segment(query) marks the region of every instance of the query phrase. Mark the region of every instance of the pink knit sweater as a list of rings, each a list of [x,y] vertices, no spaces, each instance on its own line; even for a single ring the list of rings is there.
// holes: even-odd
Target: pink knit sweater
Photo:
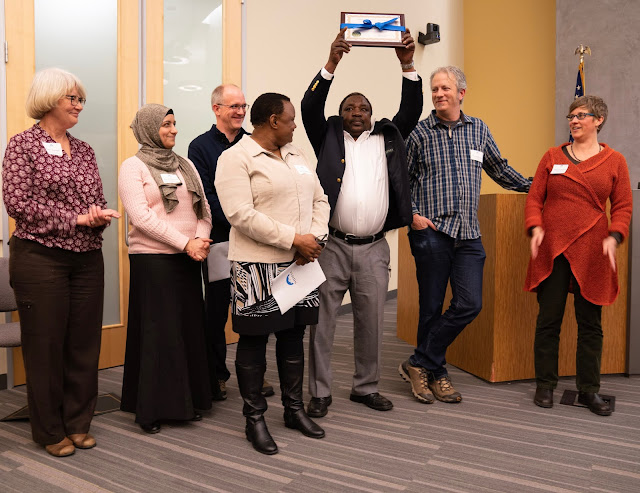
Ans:
[[[166,213],[158,186],[152,177],[146,165],[134,155],[123,162],[119,171],[118,188],[120,197],[132,226],[129,232],[129,254],[143,253],[152,254],[175,253],[182,252],[189,239],[197,237],[209,238],[211,229],[211,219],[198,220],[193,209],[191,195],[183,184],[177,187],[177,196],[180,202],[170,214]],[[182,175],[177,171],[178,176],[182,181]],[[205,197],[207,212],[209,207]]]

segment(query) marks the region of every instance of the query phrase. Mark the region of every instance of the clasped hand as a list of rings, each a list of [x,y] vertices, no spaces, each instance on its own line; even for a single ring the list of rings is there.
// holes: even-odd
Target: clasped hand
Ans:
[[[188,254],[190,258],[197,261],[202,262],[206,259],[209,253],[212,240],[208,238],[195,238],[189,240],[185,246],[184,251]]]
[[[318,258],[322,250],[322,246],[317,242],[315,237],[311,234],[300,235],[296,234],[294,238],[293,246],[296,250],[294,257],[294,259],[298,265],[304,265]]]

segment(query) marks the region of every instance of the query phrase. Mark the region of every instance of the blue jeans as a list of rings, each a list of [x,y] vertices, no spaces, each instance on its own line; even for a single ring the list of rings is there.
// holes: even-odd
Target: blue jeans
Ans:
[[[409,230],[409,239],[412,253],[415,259],[417,279],[419,288],[419,317],[417,337],[417,347],[410,359],[411,365],[423,367],[430,372],[430,377],[437,379],[447,374],[445,357],[447,348],[470,322],[474,320],[482,309],[482,290],[483,268],[486,255],[480,238],[469,240],[457,240],[443,233],[428,228],[423,230]],[[452,299],[449,308],[442,313],[448,281],[452,285]]]

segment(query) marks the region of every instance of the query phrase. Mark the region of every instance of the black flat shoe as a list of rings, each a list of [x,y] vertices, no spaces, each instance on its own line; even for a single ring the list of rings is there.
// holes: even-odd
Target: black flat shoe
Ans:
[[[386,411],[391,410],[393,406],[392,402],[383,396],[376,392],[362,396],[354,394],[350,394],[350,400],[354,402],[362,403],[371,408],[375,410],[382,411]]]
[[[160,432],[161,428],[161,424],[158,422],[152,422],[154,423],[146,424],[140,423],[140,426],[143,431],[150,434],[156,434]]]
[[[544,408],[553,408],[553,390],[544,388],[537,387],[534,398],[534,403],[538,406]]]
[[[587,406],[591,412],[601,416],[608,416],[612,414],[611,408],[608,403],[601,398],[598,393],[579,392],[578,397],[578,401],[579,403]]]
[[[328,412],[328,406],[330,406],[332,402],[332,398],[330,394],[328,397],[312,397],[308,405],[307,410],[307,415],[311,417],[317,418],[324,417]]]
[[[194,416],[192,417],[190,421],[201,421],[203,418],[202,414],[195,412]]]

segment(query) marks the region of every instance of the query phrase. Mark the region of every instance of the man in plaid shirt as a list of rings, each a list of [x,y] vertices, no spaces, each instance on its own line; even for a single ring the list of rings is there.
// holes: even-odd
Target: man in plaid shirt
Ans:
[[[407,140],[407,152],[413,212],[413,220],[409,232],[409,239],[416,266],[420,307],[416,351],[397,368],[401,376],[412,385],[412,393],[420,402],[431,404],[436,399],[450,403],[461,402],[462,396],[453,387],[445,366],[446,350],[459,334],[479,313],[482,307],[482,282],[485,253],[481,240],[477,213],[479,201],[482,169],[503,188],[522,192],[528,191],[531,182],[508,165],[507,160],[503,158],[486,124],[479,119],[465,115],[460,109],[466,90],[466,80],[463,72],[457,67],[449,66],[436,69],[431,76],[432,101],[435,108],[429,116],[418,124]],[[447,311],[442,312],[447,283],[451,283],[453,297]]]

